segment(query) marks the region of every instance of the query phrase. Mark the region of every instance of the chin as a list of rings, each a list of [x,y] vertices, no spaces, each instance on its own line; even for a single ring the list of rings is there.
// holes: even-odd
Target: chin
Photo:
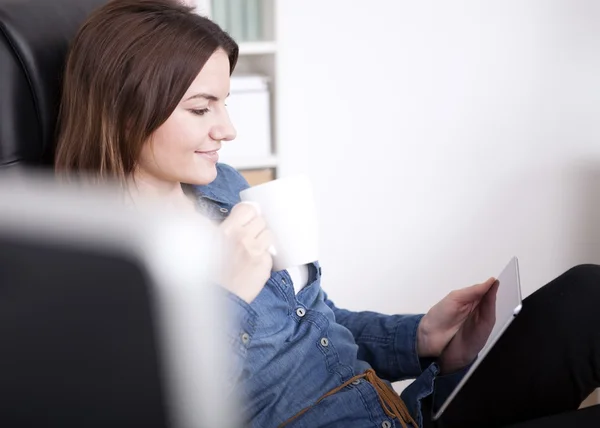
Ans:
[[[206,185],[212,183],[217,177],[217,171],[216,165],[211,168],[204,168],[200,173],[189,175],[186,179],[181,181],[188,184],[197,185]]]

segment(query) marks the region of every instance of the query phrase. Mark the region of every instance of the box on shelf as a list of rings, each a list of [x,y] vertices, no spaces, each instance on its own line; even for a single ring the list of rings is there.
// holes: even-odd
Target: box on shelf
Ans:
[[[265,183],[271,181],[275,179],[275,173],[274,169],[270,169],[251,170],[241,171],[241,173],[248,182],[250,186],[253,186]]]
[[[230,95],[227,102],[230,118],[237,132],[237,136],[235,140],[223,143],[220,153],[221,161],[227,163],[229,159],[258,159],[268,157],[272,154],[271,141],[271,120],[270,97],[268,78],[261,75],[246,75],[231,77]]]

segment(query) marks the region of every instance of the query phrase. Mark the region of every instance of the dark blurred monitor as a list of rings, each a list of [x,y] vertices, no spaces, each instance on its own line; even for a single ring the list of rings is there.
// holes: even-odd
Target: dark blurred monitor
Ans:
[[[108,192],[95,193],[57,185],[42,177],[4,177],[0,178],[0,427],[228,427],[236,425],[231,409],[233,404],[225,401],[222,377],[223,355],[218,327],[221,314],[211,287],[210,276],[215,250],[210,228],[205,223],[160,211],[138,211],[126,208]]]

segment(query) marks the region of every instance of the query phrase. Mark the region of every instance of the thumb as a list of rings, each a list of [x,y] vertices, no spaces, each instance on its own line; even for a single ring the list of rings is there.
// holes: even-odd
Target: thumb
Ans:
[[[494,281],[488,292],[484,295],[479,305],[484,316],[489,317],[495,320],[495,308],[497,293],[499,285],[499,281]]]
[[[456,293],[458,299],[463,302],[469,302],[478,301],[482,299],[485,294],[489,291],[492,286],[496,281],[496,279],[492,277],[485,281],[485,282],[468,287],[457,290]]]

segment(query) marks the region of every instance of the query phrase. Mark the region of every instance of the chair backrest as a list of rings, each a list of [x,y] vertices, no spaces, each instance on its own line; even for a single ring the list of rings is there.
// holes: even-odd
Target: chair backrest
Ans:
[[[11,428],[45,427],[78,428],[185,428],[200,427],[239,428],[236,411],[240,408],[224,381],[229,363],[224,328],[227,317],[220,294],[213,284],[218,236],[210,220],[180,215],[168,209],[141,205],[135,211],[126,205],[112,187],[82,187],[74,183],[57,183],[45,174],[26,175],[19,171],[3,173],[0,186],[0,427]]]
[[[41,166],[50,166],[53,160],[57,117],[60,99],[62,73],[69,45],[77,30],[91,11],[108,1],[106,0],[0,0],[0,169],[10,165]]]

